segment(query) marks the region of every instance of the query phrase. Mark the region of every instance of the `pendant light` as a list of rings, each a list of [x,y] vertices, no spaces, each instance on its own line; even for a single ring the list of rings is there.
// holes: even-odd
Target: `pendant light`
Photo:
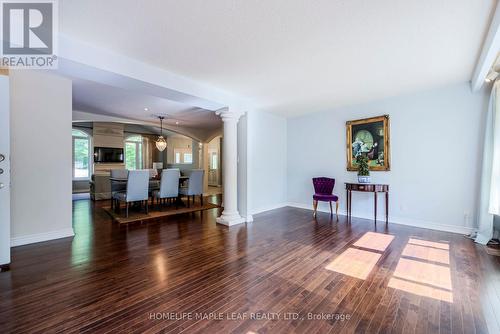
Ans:
[[[160,120],[161,130],[160,135],[156,141],[156,147],[160,152],[164,151],[167,146],[167,143],[164,137],[163,136],[162,122],[165,117],[163,116],[158,116],[158,117]]]

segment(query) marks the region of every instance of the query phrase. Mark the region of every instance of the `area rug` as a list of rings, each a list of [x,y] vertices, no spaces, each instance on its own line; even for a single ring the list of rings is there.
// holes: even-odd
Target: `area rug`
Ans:
[[[180,206],[177,210],[175,207],[165,206],[159,211],[156,205],[151,206],[148,215],[143,211],[138,211],[134,209],[129,209],[129,217],[127,218],[125,213],[125,209],[122,204],[121,212],[116,212],[112,210],[110,206],[102,208],[113,218],[113,220],[121,224],[125,224],[139,222],[143,222],[148,220],[157,219],[174,215],[183,214],[219,208],[222,206],[215,204],[211,203],[205,200],[203,206],[198,202],[188,208],[189,207]]]

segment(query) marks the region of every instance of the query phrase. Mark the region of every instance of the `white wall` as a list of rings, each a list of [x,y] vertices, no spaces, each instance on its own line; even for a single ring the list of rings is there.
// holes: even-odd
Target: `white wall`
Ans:
[[[41,71],[18,70],[10,73],[11,104],[11,180],[12,184],[11,201],[11,245],[18,245],[64,237],[73,235],[72,222],[72,145],[71,141],[72,117],[72,85],[70,80]]]
[[[248,162],[248,176],[249,211],[253,214],[285,205],[287,198],[287,151],[287,120],[279,116],[261,111],[248,112],[247,118]]]
[[[371,172],[373,183],[388,183],[390,187],[390,221],[399,223],[458,232],[468,232],[474,221],[482,153],[481,149],[483,122],[487,106],[487,97],[485,93],[472,94],[468,82],[426,92],[387,99],[376,102],[336,109],[326,112],[311,114],[300,117],[288,119],[287,129],[288,201],[293,205],[311,208],[313,188],[311,178],[315,176],[328,176],[336,179],[335,193],[340,195],[341,210],[345,211],[345,182],[356,182],[356,172],[346,172],[346,121],[386,114],[390,114],[391,172]],[[353,193],[352,215],[373,219],[373,194]],[[379,198],[379,218],[384,216],[383,198]],[[321,209],[328,210],[326,204],[322,204]]]
[[[167,136],[166,139],[167,143],[167,147],[164,153],[166,164],[164,164],[164,168],[178,168],[182,171],[186,171],[194,169],[198,169],[200,166],[199,146],[199,142],[190,138],[186,137],[174,136]],[[192,155],[192,163],[188,164],[176,164],[175,161],[174,149],[186,149],[191,151]]]

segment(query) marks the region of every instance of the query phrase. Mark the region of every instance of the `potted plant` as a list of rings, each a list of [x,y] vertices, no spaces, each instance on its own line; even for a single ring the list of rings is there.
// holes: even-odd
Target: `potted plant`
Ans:
[[[370,183],[370,178],[369,173],[370,175],[368,163],[368,157],[365,155],[361,154],[356,157],[356,161],[358,169],[358,182],[361,183]]]

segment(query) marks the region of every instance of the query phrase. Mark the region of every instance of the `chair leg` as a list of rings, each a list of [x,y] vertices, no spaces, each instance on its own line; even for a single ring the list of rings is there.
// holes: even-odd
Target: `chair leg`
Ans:
[[[187,199],[187,207],[190,208],[190,197],[188,194]]]
[[[336,216],[338,222],[338,213],[339,203],[337,200],[336,205]]]
[[[146,205],[145,210],[146,208],[146,214],[149,214],[149,200],[146,200]]]
[[[313,200],[313,217],[316,217],[317,212],[317,208],[318,202],[317,200]]]
[[[201,194],[200,197],[201,206],[203,206],[203,194]]]
[[[329,204],[330,206],[331,218],[333,215],[332,202],[330,201]]]
[[[126,216],[128,219],[129,215],[129,202],[126,202]]]

